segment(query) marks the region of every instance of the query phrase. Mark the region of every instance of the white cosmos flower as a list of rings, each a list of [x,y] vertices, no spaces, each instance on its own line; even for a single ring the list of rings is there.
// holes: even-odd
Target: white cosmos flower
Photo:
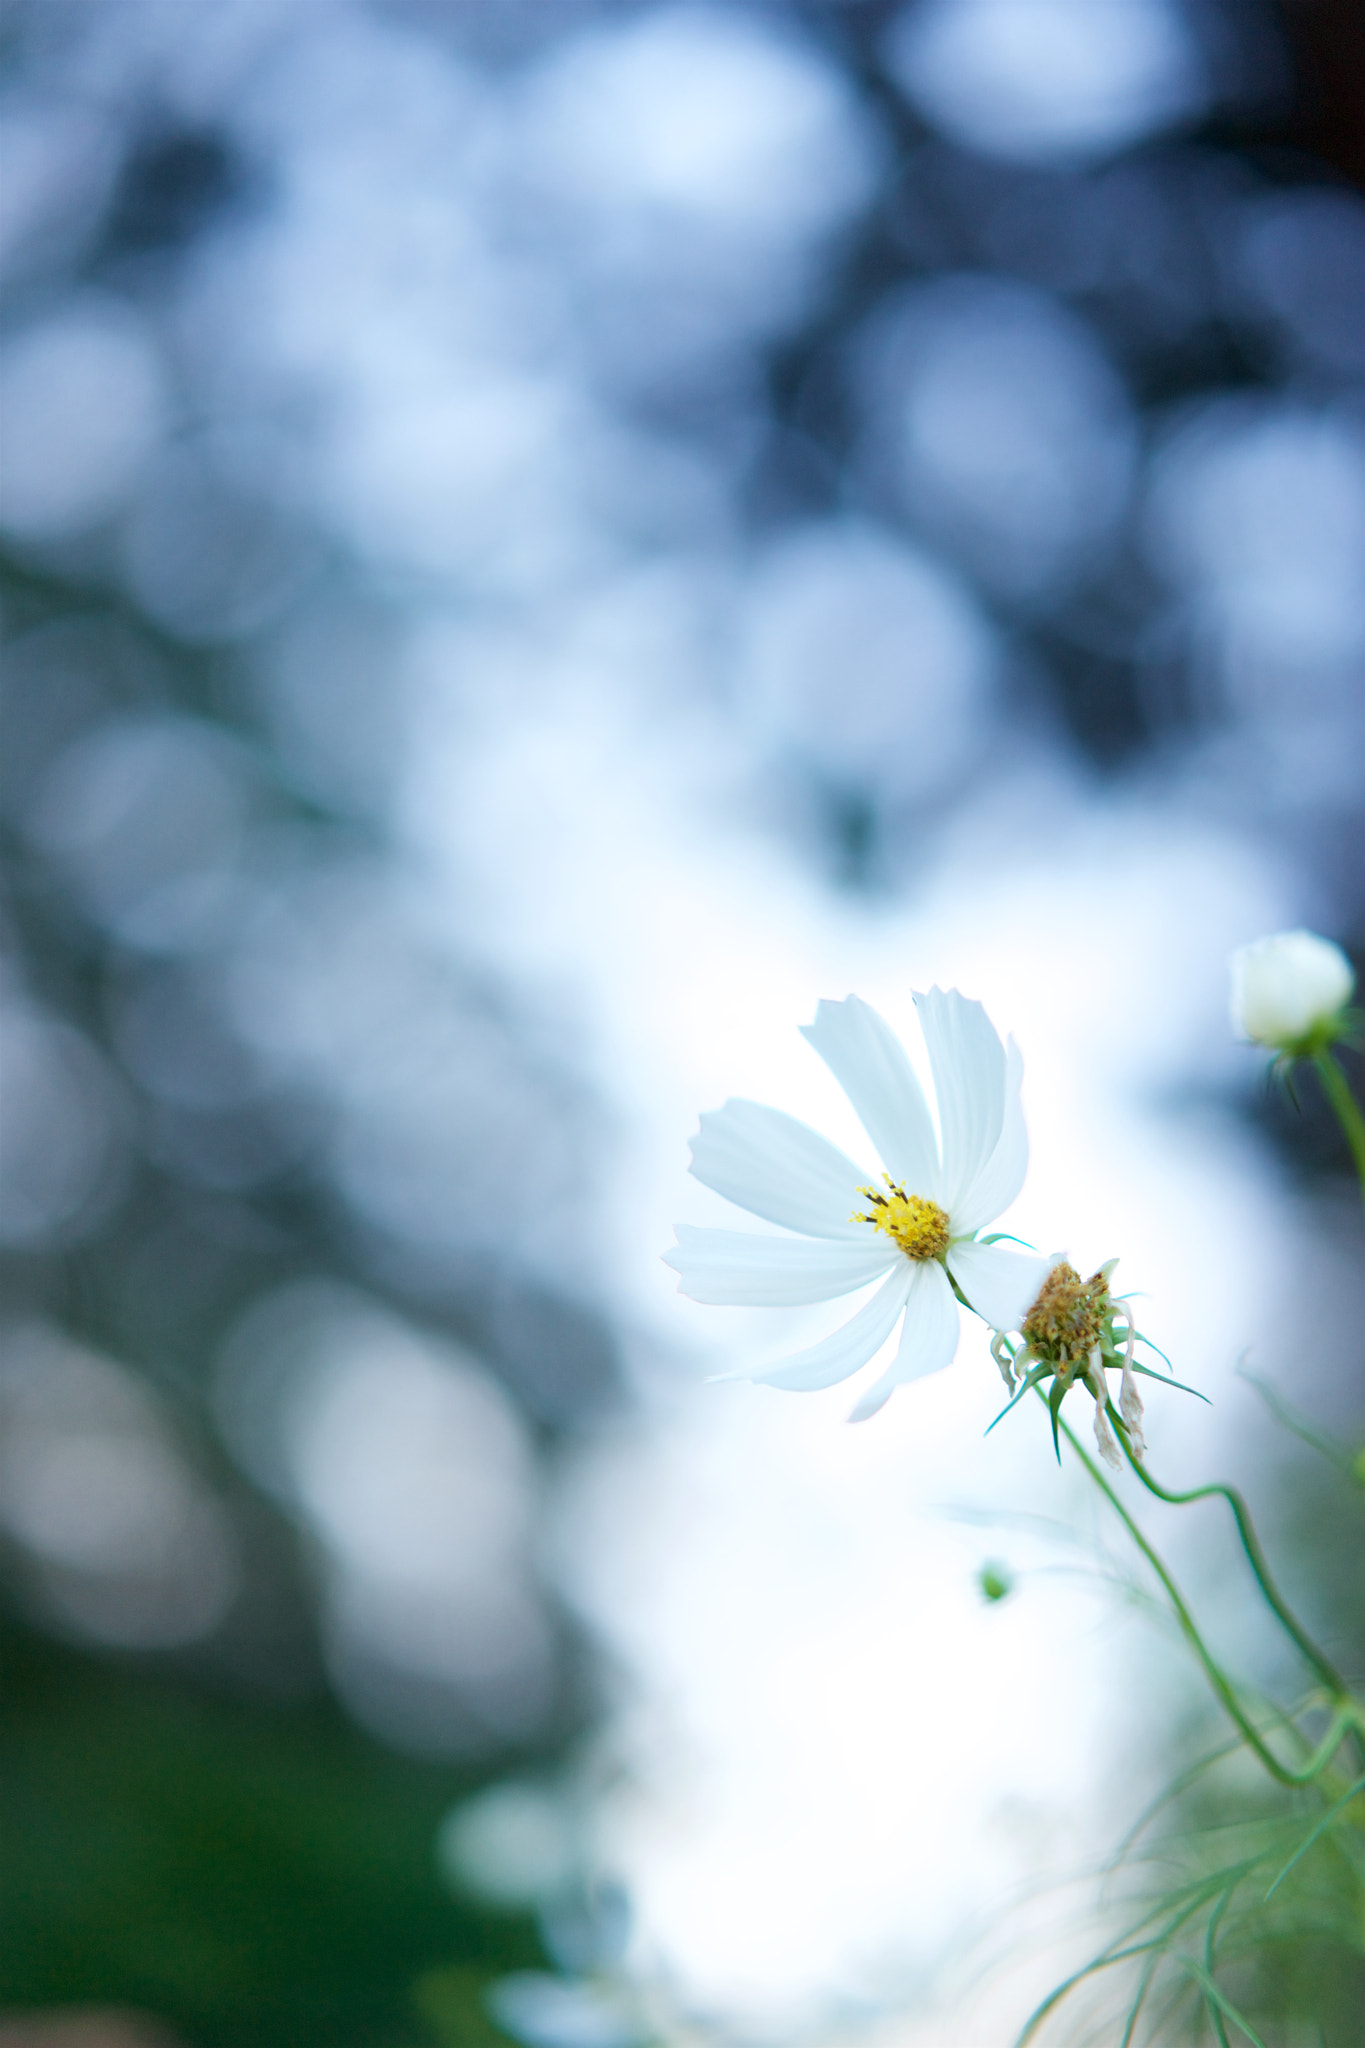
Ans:
[[[852,1412],[856,1421],[876,1413],[899,1384],[944,1369],[954,1357],[959,1333],[958,1305],[949,1275],[969,1305],[994,1329],[1016,1329],[1046,1277],[1050,1261],[982,1243],[975,1236],[1016,1198],[1027,1169],[1027,1141],[1020,1100],[1022,1061],[1012,1039],[1007,1053],[980,1004],[936,987],[914,998],[928,1052],[937,1102],[941,1147],[921,1087],[902,1045],[877,1012],[856,996],[819,1003],[814,1024],[802,1030],[844,1090],[886,1168],[881,1183],[805,1124],[773,1108],[736,1098],[705,1116],[692,1147],[692,1173],[727,1199],[784,1230],[781,1236],[679,1225],[677,1247],[666,1255],[691,1299],[712,1304],[787,1306],[828,1301],[880,1282],[850,1321],[810,1348],[746,1375],[793,1391],[823,1389],[847,1378],[868,1363],[905,1319],[894,1361]]]

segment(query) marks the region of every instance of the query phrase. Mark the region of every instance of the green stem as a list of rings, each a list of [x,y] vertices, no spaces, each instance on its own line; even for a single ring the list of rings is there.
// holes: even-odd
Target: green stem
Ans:
[[[1222,1706],[1272,1777],[1287,1787],[1303,1787],[1313,1782],[1331,1762],[1349,1729],[1361,1727],[1361,1710],[1351,1698],[1339,1699],[1333,1719],[1325,1735],[1300,1770],[1280,1762],[1250,1718],[1235,1687],[1207,1647],[1192,1614],[1168,1568],[1095,1462],[1091,1459],[1066,1420],[1058,1416],[1059,1425],[1076,1455],[1110,1504],[1161,1583],[1183,1634],[1192,1648]]]
[[[1339,1062],[1330,1050],[1325,1050],[1313,1056],[1313,1064],[1317,1070],[1327,1097],[1346,1135],[1365,1197],[1365,1117],[1356,1101]]]
[[[1218,1496],[1227,1502],[1234,1517],[1242,1547],[1266,1601],[1297,1648],[1331,1693],[1340,1698],[1350,1697],[1350,1687],[1291,1612],[1274,1583],[1246,1503],[1236,1488],[1218,1482],[1185,1491],[1168,1490],[1151,1477],[1134,1453],[1119,1417],[1118,1437],[1131,1470],[1146,1489],[1167,1504],[1183,1505]]]

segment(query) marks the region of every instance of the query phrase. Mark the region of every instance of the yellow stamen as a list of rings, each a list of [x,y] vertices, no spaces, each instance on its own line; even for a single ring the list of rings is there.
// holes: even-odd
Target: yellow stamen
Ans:
[[[941,1207],[933,1201],[918,1195],[907,1195],[903,1186],[884,1176],[889,1196],[870,1186],[859,1187],[858,1192],[868,1198],[871,1207],[869,1212],[854,1212],[849,1220],[867,1222],[890,1237],[907,1257],[918,1262],[942,1257],[949,1244],[949,1218]]]

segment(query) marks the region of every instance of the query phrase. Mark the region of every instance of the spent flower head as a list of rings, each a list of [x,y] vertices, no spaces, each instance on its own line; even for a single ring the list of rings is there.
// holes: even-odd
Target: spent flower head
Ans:
[[[1134,1352],[1138,1343],[1156,1349],[1139,1331],[1128,1298],[1112,1293],[1111,1279],[1118,1260],[1110,1259],[1086,1280],[1062,1253],[1049,1260],[1045,1279],[1017,1326],[1017,1342],[1002,1328],[993,1333],[991,1348],[1011,1397],[997,1422],[1029,1392],[1046,1386],[1055,1444],[1061,1403],[1073,1386],[1083,1386],[1094,1400],[1094,1431],[1101,1456],[1116,1469],[1122,1463],[1113,1424],[1118,1421],[1132,1456],[1140,1462],[1146,1449],[1142,1425],[1144,1411],[1135,1376],[1153,1376],[1190,1393],[1194,1391],[1138,1362]],[[1116,1368],[1120,1375],[1117,1410],[1111,1402],[1106,1374]]]
[[[1299,929],[1268,936],[1235,951],[1231,960],[1231,1012],[1234,1029],[1245,1038],[1291,1058],[1312,1056],[1344,1037],[1352,1024],[1346,1008],[1355,988],[1355,973],[1350,961],[1338,945],[1310,931]]]
[[[880,1283],[852,1318],[819,1344],[745,1375],[793,1391],[830,1387],[862,1369],[904,1320],[893,1363],[853,1410],[854,1420],[875,1414],[899,1384],[946,1368],[957,1350],[960,1302],[996,1329],[1014,1329],[1045,1278],[1048,1262],[977,1235],[1015,1199],[1027,1170],[1027,1142],[1020,1101],[1022,1061],[1012,1040],[1007,1051],[978,1002],[935,988],[914,997],[934,1079],[939,1135],[909,1057],[887,1023],[861,998],[821,1002],[805,1036],[839,1081],[884,1164],[880,1181],[804,1124],[776,1109],[737,1099],[704,1116],[692,1149],[692,1174],[736,1205],[782,1228],[781,1236],[678,1225],[678,1246],[664,1256],[679,1273],[682,1292],[703,1303],[785,1307],[831,1300]]]

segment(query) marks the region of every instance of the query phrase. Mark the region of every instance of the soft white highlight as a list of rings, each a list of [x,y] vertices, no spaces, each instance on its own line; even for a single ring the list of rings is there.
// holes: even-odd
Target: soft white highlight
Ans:
[[[897,84],[928,118],[959,141],[1002,158],[1039,161],[1085,158],[1119,148],[1198,109],[1207,91],[1195,45],[1180,12],[1164,0],[925,0],[901,14],[888,39],[887,56]]]

